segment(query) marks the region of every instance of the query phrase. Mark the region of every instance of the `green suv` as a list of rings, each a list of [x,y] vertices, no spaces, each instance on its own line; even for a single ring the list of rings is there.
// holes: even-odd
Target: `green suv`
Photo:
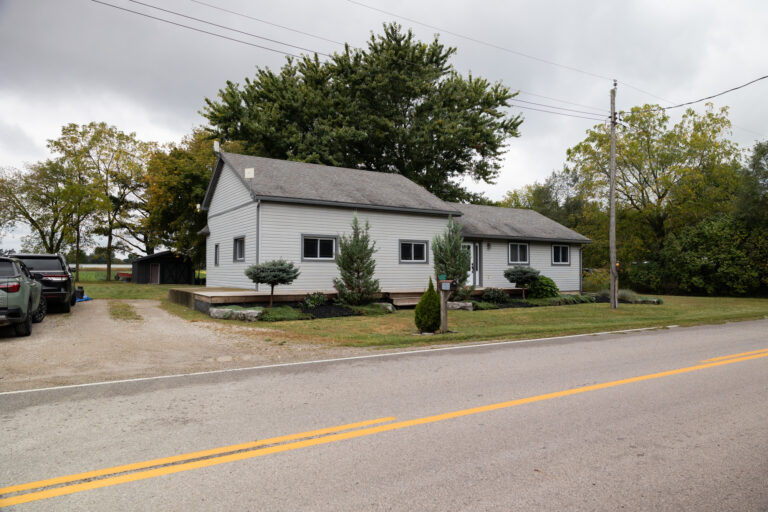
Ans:
[[[31,324],[42,321],[46,313],[46,303],[42,295],[42,285],[34,279],[25,265],[17,259],[5,257],[0,257],[0,326],[13,325],[17,336],[29,336],[31,332]]]

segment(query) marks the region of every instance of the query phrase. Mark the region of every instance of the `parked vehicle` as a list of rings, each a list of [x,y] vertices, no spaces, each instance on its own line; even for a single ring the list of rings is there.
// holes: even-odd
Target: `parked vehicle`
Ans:
[[[59,304],[64,312],[69,312],[71,307],[75,305],[77,299],[73,276],[64,257],[59,254],[17,254],[10,256],[21,261],[30,271],[35,279],[41,283],[43,288],[42,293],[48,304]]]
[[[0,257],[0,326],[7,325],[14,325],[15,333],[19,336],[27,336],[31,334],[32,322],[38,323],[44,319],[47,309],[46,302],[42,294],[42,285],[35,280],[25,265],[17,259],[6,257]]]

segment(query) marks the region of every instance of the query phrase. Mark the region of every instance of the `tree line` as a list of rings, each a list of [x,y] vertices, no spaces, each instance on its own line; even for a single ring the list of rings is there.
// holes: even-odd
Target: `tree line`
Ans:
[[[726,107],[718,110],[708,104],[703,114],[688,109],[678,123],[671,123],[668,114],[657,105],[643,105],[625,114],[617,132],[617,251],[622,285],[641,291],[719,295],[759,294],[768,291],[768,141],[758,142],[746,151],[729,139],[731,125]],[[588,131],[585,139],[568,150],[563,168],[554,172],[544,181],[508,193],[501,204],[512,207],[532,208],[591,238],[595,242],[583,249],[584,266],[588,268],[608,268],[608,240],[609,132],[607,127],[599,125]]]
[[[259,68],[242,86],[228,80],[215,99],[205,98],[201,113],[209,125],[195,129],[180,142],[161,146],[104,123],[63,126],[60,136],[47,142],[52,157],[22,170],[4,168],[0,173],[0,233],[17,223],[29,224],[31,233],[24,241],[24,250],[74,253],[78,259],[85,249],[101,245],[106,256],[119,252],[150,255],[158,246],[172,249],[203,265],[205,238],[196,234],[205,226],[206,216],[200,209],[216,157],[211,142],[218,139],[224,150],[252,155],[403,174],[444,200],[495,204],[463,186],[467,178],[492,185],[498,177],[505,148],[519,134],[522,118],[512,112],[510,101],[517,94],[502,84],[459,74],[450,62],[457,49],[442,45],[437,37],[425,44],[396,24],[387,24],[380,35],[372,35],[365,49],[348,48],[323,62],[316,57],[289,58],[279,72]],[[639,290],[713,294],[753,294],[768,291],[768,141],[759,143],[746,153],[729,139],[730,127],[726,109],[688,110],[676,124],[657,105],[644,105],[627,112],[618,128],[618,249],[622,282]],[[534,209],[594,240],[583,251],[585,268],[608,267],[608,224],[607,207],[609,136],[606,126],[598,125],[566,153],[564,165],[545,180],[508,193],[498,205]]]

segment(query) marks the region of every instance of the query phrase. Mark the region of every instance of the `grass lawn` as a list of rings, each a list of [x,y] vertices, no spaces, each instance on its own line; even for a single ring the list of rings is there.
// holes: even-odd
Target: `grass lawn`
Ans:
[[[621,304],[617,311],[611,310],[608,304],[581,304],[568,306],[449,312],[449,329],[455,332],[443,335],[425,336],[416,335],[413,310],[403,310],[390,315],[336,318],[272,323],[251,323],[215,320],[201,313],[164,301],[164,308],[171,313],[192,321],[228,322],[244,326],[263,327],[267,325],[282,332],[274,333],[273,339],[320,342],[350,346],[392,347],[466,341],[522,339],[647,327],[683,326],[720,323],[731,321],[768,318],[768,299],[713,298],[668,296],[664,298],[664,305],[637,305]]]
[[[80,282],[88,282],[105,281],[106,275],[106,268],[102,269],[96,269],[80,270],[79,274],[79,278]],[[118,270],[112,270],[112,279],[113,279]],[[125,272],[125,270],[120,270],[120,272]]]
[[[119,320],[141,320],[142,318],[131,304],[120,301],[111,301],[109,304],[109,311],[111,318]]]
[[[95,299],[120,299],[124,300],[139,299],[149,299],[162,300],[167,298],[169,289],[173,288],[192,287],[200,287],[191,285],[153,285],[118,282],[94,282],[80,281],[75,285],[83,287],[86,295]]]

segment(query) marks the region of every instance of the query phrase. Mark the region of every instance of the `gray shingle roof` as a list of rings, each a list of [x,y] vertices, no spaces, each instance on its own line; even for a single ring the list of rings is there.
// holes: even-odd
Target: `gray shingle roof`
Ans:
[[[445,215],[459,215],[456,209],[441,200],[422,187],[400,175],[265,158],[222,152],[219,157],[234,170],[253,192],[254,199],[310,204],[333,205],[357,208],[393,210]],[[222,165],[217,165],[203,205],[207,208]],[[254,168],[254,179],[245,181],[244,168]]]
[[[536,240],[557,242],[590,243],[590,239],[533,210],[453,203],[448,203],[452,207],[460,211],[463,215],[455,220],[462,226],[462,232],[465,237],[498,238],[520,240]]]

